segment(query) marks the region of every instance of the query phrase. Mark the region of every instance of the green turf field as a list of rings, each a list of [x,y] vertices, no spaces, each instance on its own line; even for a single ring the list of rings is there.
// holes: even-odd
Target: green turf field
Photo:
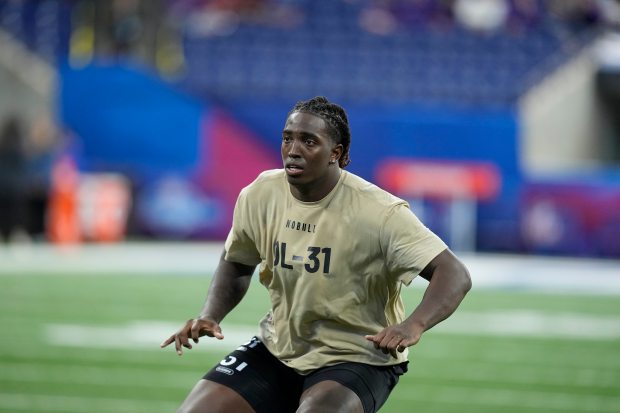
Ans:
[[[228,351],[221,346],[206,350],[209,342],[201,342],[200,348],[179,357],[171,350],[158,350],[158,343],[166,337],[151,337],[155,325],[179,325],[199,310],[209,279],[192,276],[61,276],[33,275],[0,275],[0,412],[171,412],[175,409],[199,377]],[[410,372],[403,378],[382,412],[478,413],[515,412],[620,412],[620,342],[616,333],[620,300],[618,296],[546,295],[529,292],[474,290],[461,307],[463,314],[469,314],[455,328],[428,332],[411,354]],[[252,326],[268,306],[263,289],[255,283],[246,299],[222,325],[225,335],[240,326]],[[419,300],[421,289],[412,287],[403,293],[409,309]],[[93,343],[82,343],[85,334],[91,336]],[[545,335],[546,327],[554,333]],[[239,343],[230,344],[231,351]]]

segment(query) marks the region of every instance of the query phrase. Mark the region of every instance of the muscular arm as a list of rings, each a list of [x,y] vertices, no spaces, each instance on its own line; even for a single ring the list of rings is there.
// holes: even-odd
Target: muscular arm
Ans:
[[[415,344],[420,340],[422,333],[448,317],[456,310],[466,294],[471,288],[471,279],[467,269],[450,250],[446,249],[431,261],[419,275],[428,280],[429,284],[420,303],[409,317],[399,324],[394,326],[389,326],[377,334],[366,336],[368,340],[373,342],[376,348],[381,350],[385,353],[390,353],[396,358],[396,351],[402,352],[405,348]]]
[[[410,316],[404,322],[420,325],[425,331],[447,318],[455,311],[471,287],[471,281],[468,270],[454,255],[450,250],[444,250],[427,265],[420,275],[430,282],[420,303]]]
[[[216,270],[201,312],[197,318],[190,319],[175,333],[163,342],[160,347],[165,347],[174,342],[177,353],[182,356],[182,346],[191,349],[192,345],[189,341],[190,337],[197,344],[200,337],[205,335],[219,339],[224,338],[219,324],[224,318],[241,300],[247,292],[255,267],[227,261],[224,258],[226,252],[223,252]]]
[[[199,318],[211,319],[219,324],[222,320],[241,300],[245,295],[249,287],[251,279],[255,266],[249,266],[233,262],[229,262],[224,259],[225,252],[223,252],[211,284],[202,310],[200,313]]]

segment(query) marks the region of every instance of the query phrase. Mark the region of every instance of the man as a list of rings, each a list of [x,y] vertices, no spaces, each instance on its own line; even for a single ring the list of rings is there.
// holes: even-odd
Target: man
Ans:
[[[284,169],[264,172],[240,193],[235,209],[232,227],[201,313],[162,343],[162,348],[174,342],[178,354],[182,355],[182,347],[191,348],[190,338],[196,343],[201,335],[223,339],[220,322],[244,297],[257,264],[260,282],[269,290],[272,310],[260,321],[260,337],[255,337],[229,355],[199,381],[180,408],[180,412],[375,412],[381,407],[407,367],[407,348],[417,343],[424,332],[453,313],[471,286],[468,271],[439,238],[421,224],[403,201],[343,169],[349,162],[350,131],[345,110],[321,96],[308,101],[298,102],[289,114],[283,131],[281,150]],[[422,300],[410,316],[405,318],[400,293],[401,284],[409,284],[418,273],[430,281]]]

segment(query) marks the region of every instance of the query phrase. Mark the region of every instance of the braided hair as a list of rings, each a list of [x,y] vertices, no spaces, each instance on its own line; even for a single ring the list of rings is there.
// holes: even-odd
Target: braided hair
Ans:
[[[349,152],[351,137],[347,116],[345,110],[340,106],[334,103],[330,102],[324,96],[320,96],[304,101],[298,101],[288,115],[297,112],[308,113],[319,117],[323,119],[331,130],[331,138],[338,144],[343,145],[343,152],[339,160],[339,166],[344,169],[350,162]]]

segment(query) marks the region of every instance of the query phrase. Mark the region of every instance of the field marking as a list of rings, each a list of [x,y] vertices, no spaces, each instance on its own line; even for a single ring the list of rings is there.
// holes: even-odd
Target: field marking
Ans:
[[[103,348],[133,349],[137,347],[161,351],[160,344],[179,328],[179,323],[156,321],[133,321],[124,325],[110,326],[98,326],[71,324],[47,324],[45,331],[45,339],[49,344],[72,347]],[[195,350],[212,350],[233,349],[246,342],[253,336],[258,334],[258,327],[244,326],[222,326],[224,340],[207,337],[202,337],[199,344],[193,344]],[[170,344],[169,348],[174,351],[174,344]]]
[[[504,407],[522,407],[534,409],[543,412],[547,412],[551,410],[563,412],[570,411],[605,413],[617,413],[620,405],[620,397],[585,394],[580,394],[546,391],[518,390],[490,388],[478,388],[451,386],[450,385],[432,386],[421,384],[416,384],[415,389],[411,391],[400,393],[398,398],[402,400],[441,404],[472,405]]]
[[[90,413],[94,411],[101,413],[121,413],[125,412],[129,413],[150,412],[158,411],[165,412],[173,411],[178,407],[178,403],[163,401],[124,399],[108,398],[84,396],[68,396],[33,394],[21,393],[8,393],[2,392],[0,395],[0,408],[16,411],[35,412]]]
[[[470,382],[479,384],[483,386],[504,384],[534,386],[532,385],[561,386],[575,388],[589,388],[616,392],[620,391],[620,372],[616,369],[611,368],[605,369],[598,369],[585,365],[577,367],[551,366],[545,364],[533,365],[512,365],[508,367],[499,363],[474,361],[464,361],[460,359],[453,359],[446,363],[442,363],[436,360],[427,360],[427,364],[432,367],[431,369],[421,368],[416,369],[415,373],[417,379],[442,380],[449,382]],[[442,361],[446,362],[446,356]]]
[[[491,314],[461,311],[435,328],[433,333],[442,333],[467,335],[514,336],[540,338],[563,338],[597,340],[620,340],[620,317],[612,316],[605,317],[563,313],[553,314],[530,311],[504,311]],[[96,348],[119,348],[132,349],[139,347],[146,349],[159,350],[159,344],[178,329],[178,323],[155,321],[133,321],[124,325],[98,326],[71,324],[47,324],[45,331],[45,340],[50,344],[62,346]],[[222,327],[225,338],[221,340],[205,337],[193,348],[208,350],[234,349],[258,333],[258,328],[250,326],[228,325]]]
[[[515,311],[475,312],[460,311],[436,327],[438,332],[465,334],[553,338],[608,340],[615,340],[620,338],[620,316],[595,316],[576,313],[552,313],[527,310],[513,310]]]
[[[102,387],[117,386],[127,386],[138,389],[149,389],[164,388],[187,389],[189,383],[194,383],[205,372],[211,368],[212,364],[201,359],[199,371],[176,368],[158,368],[154,375],[154,369],[141,366],[120,367],[116,365],[94,366],[81,363],[77,365],[70,359],[63,365],[50,365],[27,361],[0,361],[0,381],[7,382],[35,384],[52,383],[70,385],[85,385]],[[616,370],[598,370],[585,366],[577,368],[555,367],[545,367],[542,373],[539,367],[512,367],[508,369],[495,363],[483,363],[476,361],[451,360],[447,365],[435,363],[432,370],[416,367],[415,371],[416,379],[422,379],[470,382],[484,386],[490,383],[497,385],[529,385],[560,386],[615,391],[620,390],[619,375]],[[174,355],[162,355],[162,357],[174,357]]]
[[[127,274],[147,276],[173,274],[204,276],[214,272],[224,245],[220,242],[180,243],[154,243],[128,242],[117,244],[88,244],[69,247],[61,247],[48,244],[16,244],[0,247],[0,275],[51,275],[109,276],[115,274]],[[477,253],[460,253],[459,256],[469,268],[475,288],[508,289],[531,289],[539,292],[558,293],[620,295],[620,260],[604,259]],[[427,283],[416,281],[415,286],[423,287]]]
[[[43,365],[35,362],[14,362],[0,361],[0,380],[5,381],[28,383],[55,383],[105,386],[128,386],[132,388],[146,388],[151,389],[159,387],[168,389],[172,388],[187,389],[187,382],[195,382],[201,376],[195,371],[167,368],[158,368],[154,374],[154,369],[136,366],[126,367],[111,366],[74,365],[68,359],[66,365],[58,366]],[[212,366],[204,365],[204,371],[208,370]]]

